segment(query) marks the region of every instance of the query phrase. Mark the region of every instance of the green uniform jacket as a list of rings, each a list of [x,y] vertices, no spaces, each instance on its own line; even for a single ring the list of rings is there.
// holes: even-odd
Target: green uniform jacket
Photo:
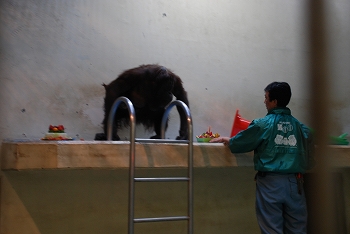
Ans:
[[[232,153],[242,153],[252,151],[254,150],[254,162],[255,170],[265,172],[290,173],[304,173],[314,165],[313,154],[314,145],[313,145],[311,132],[309,128],[292,116],[289,108],[285,107],[285,108],[278,107],[269,111],[264,118],[256,119],[252,121],[247,129],[238,133],[236,136],[231,138],[229,142],[229,147]]]

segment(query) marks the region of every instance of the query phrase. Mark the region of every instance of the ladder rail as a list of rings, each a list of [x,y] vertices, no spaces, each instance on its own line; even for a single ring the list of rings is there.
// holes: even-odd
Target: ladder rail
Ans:
[[[184,181],[188,181],[191,179],[188,177],[165,177],[151,178],[147,178],[141,177],[143,178],[134,178],[134,181],[137,182],[175,182]]]
[[[175,221],[188,220],[191,218],[187,216],[173,216],[171,217],[161,217],[145,218],[140,218],[134,219],[135,224],[136,223],[153,222],[171,221]]]
[[[171,110],[174,106],[178,106],[182,108],[182,109],[185,113],[187,122],[188,130],[188,179],[189,177],[188,184],[188,211],[187,211],[189,219],[188,220],[188,234],[192,234],[193,232],[193,126],[191,114],[189,109],[187,105],[183,102],[179,100],[174,100],[167,106],[164,114],[162,119],[161,128],[161,138],[165,140],[165,127]],[[181,119],[181,114],[180,117]]]
[[[133,220],[130,219],[134,217],[134,195],[135,185],[133,180],[135,176],[135,146],[136,124],[136,119],[135,110],[132,103],[128,98],[124,97],[119,97],[113,104],[110,111],[108,119],[107,132],[107,140],[112,141],[112,132],[114,119],[117,109],[121,103],[125,103],[127,107],[129,112],[130,124],[130,143],[129,166],[129,189],[128,210],[128,227],[129,233],[134,233]]]
[[[174,221],[183,220],[188,220],[188,234],[193,234],[193,129],[192,118],[188,106],[183,102],[179,100],[173,101],[165,107],[165,111],[161,123],[161,139],[143,139],[135,138],[136,132],[136,121],[135,110],[131,101],[125,97],[119,97],[113,104],[108,118],[107,133],[107,140],[112,140],[112,132],[114,117],[118,108],[121,103],[125,103],[129,111],[130,123],[130,146],[129,169],[129,198],[128,205],[129,203],[128,230],[128,234],[134,234],[134,223],[147,222]],[[177,181],[187,181],[188,185],[188,193],[187,204],[188,202],[187,216],[160,217],[152,218],[134,218],[135,183],[136,182],[174,182]],[[135,178],[135,142],[148,143],[167,143],[188,144],[188,177],[170,177],[148,178]],[[171,109],[175,106],[180,106],[185,113],[188,127],[188,140],[173,140],[165,139],[165,128]]]

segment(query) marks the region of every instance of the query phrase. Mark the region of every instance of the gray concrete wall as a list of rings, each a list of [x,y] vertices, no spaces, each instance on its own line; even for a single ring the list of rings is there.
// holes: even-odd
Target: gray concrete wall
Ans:
[[[109,233],[127,233],[128,201],[128,169],[106,170],[96,170],[54,170],[32,171],[6,171],[3,180],[3,198],[2,207],[3,213],[1,233],[6,234],[86,234]],[[235,233],[259,233],[257,223],[255,218],[254,197],[255,184],[253,178],[255,173],[251,167],[234,168],[195,168],[194,173],[194,227],[195,233],[207,234],[218,233],[222,234]],[[136,184],[135,191],[135,218],[150,217],[187,215],[187,190],[186,183],[175,182],[177,183],[148,183]],[[176,234],[187,233],[187,223],[183,221],[175,221],[171,222],[149,223],[135,224],[135,233],[151,234],[158,233]],[[186,176],[186,171],[182,169],[143,169],[136,171],[137,176]]]
[[[1,234],[62,234],[127,233],[128,201],[128,169],[118,169],[105,170],[100,169],[80,170],[41,170],[5,171],[2,180],[2,201]],[[260,233],[255,216],[255,192],[254,171],[252,167],[225,167],[220,168],[194,168],[194,229],[195,233],[205,234]],[[135,218],[181,215],[186,215],[187,210],[186,199],[186,183],[174,183],[170,184],[158,183],[135,184]],[[349,193],[350,189],[350,168],[338,170],[334,182],[334,186],[336,197],[336,219],[337,223],[335,233],[350,233],[350,222],[348,218],[350,209]],[[148,223],[135,224],[135,233],[149,234],[160,233],[175,234],[186,233],[187,224],[182,220],[172,222]],[[185,169],[154,169],[140,169],[136,171],[136,176],[186,176]],[[318,179],[309,174],[305,178],[307,198],[309,202],[313,199],[308,193],[308,189],[313,181]],[[310,234],[314,228],[318,223],[309,223]]]
[[[141,64],[158,63],[170,68],[182,78],[190,100],[195,134],[201,134],[210,125],[214,131],[224,135],[230,134],[234,113],[238,108],[242,116],[249,120],[263,116],[266,112],[263,102],[263,89],[270,81],[283,80],[291,83],[293,94],[290,106],[295,116],[309,125],[308,112],[308,48],[306,43],[308,32],[305,1],[287,1],[271,0],[266,2],[246,1],[178,1],[174,2],[154,1],[79,1],[1,0],[0,47],[0,138],[41,138],[50,124],[66,126],[68,134],[90,140],[102,129],[104,88],[100,85],[112,81],[123,71]],[[350,57],[349,41],[350,35],[348,24],[350,1],[329,1],[328,11],[330,36],[331,86],[334,112],[333,135],[339,135],[344,132],[350,132],[350,126],[347,118],[350,108],[346,98],[350,81],[348,77]],[[178,115],[174,113],[166,136],[173,139],[178,133]],[[136,132],[140,137],[152,135],[140,127]],[[129,133],[127,129],[121,136],[128,139]]]
[[[100,84],[108,83],[124,70],[141,64],[158,63],[170,68],[182,78],[189,97],[194,124],[194,134],[200,134],[210,125],[214,131],[226,136],[230,133],[234,114],[237,108],[245,119],[252,119],[263,116],[266,112],[263,102],[263,89],[270,81],[283,80],[291,83],[293,95],[290,105],[294,115],[307,124],[313,123],[308,119],[308,62],[306,2],[294,0],[289,1],[271,0],[262,2],[250,0],[230,1],[114,1],[110,0],[96,1],[84,1],[0,0],[0,139],[41,138],[50,124],[63,124],[70,136],[91,140],[102,128],[104,88]],[[87,233],[86,225],[93,234],[93,222],[96,217],[103,223],[110,217],[108,212],[90,202],[113,195],[102,192],[96,198],[94,192],[100,189],[98,182],[89,187],[86,178],[93,180],[97,175],[83,175],[78,172],[66,172],[62,178],[58,170],[42,177],[35,174],[7,174],[2,178],[1,207],[11,218],[11,222],[1,217],[2,233],[54,233],[65,228],[65,221],[77,232]],[[344,132],[350,132],[348,94],[350,67],[350,42],[349,20],[350,2],[346,0],[327,1],[327,22],[329,33],[330,89],[332,93],[332,135],[339,135]],[[222,224],[217,219],[212,227],[233,229],[241,213],[235,213],[240,204],[247,204],[245,212],[250,212],[248,221],[238,223],[253,232],[257,230],[252,209],[253,192],[250,173],[246,174],[237,199],[227,204],[220,204],[216,198],[237,196],[237,191],[228,190],[233,183],[227,180],[225,185],[215,185],[231,174],[213,173],[211,178],[197,183],[197,194],[213,185],[212,193],[223,191],[218,195],[213,193],[201,201],[215,207],[228,207],[222,210],[215,210],[213,215],[224,214],[235,218]],[[67,206],[70,219],[60,215],[63,209],[59,203],[70,204],[87,193],[89,197],[78,201],[81,207]],[[177,114],[173,115],[166,137],[174,138],[178,132]],[[211,231],[208,220],[197,221],[198,228]],[[81,180],[85,188],[80,191],[71,184],[70,180]],[[150,136],[142,128],[138,128],[137,137]],[[120,135],[126,139],[130,133],[126,130]],[[17,179],[23,179],[24,187],[20,186]],[[29,185],[38,186],[35,190],[30,189]],[[74,201],[66,197],[75,196]],[[109,180],[105,186],[112,186]],[[111,227],[97,226],[114,229],[113,223]],[[111,196],[106,201],[114,201]],[[207,216],[209,210],[203,210]],[[231,176],[237,178],[239,173]]]

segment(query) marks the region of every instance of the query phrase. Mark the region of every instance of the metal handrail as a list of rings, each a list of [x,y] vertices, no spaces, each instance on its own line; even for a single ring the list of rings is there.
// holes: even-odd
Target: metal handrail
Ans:
[[[107,132],[107,140],[112,140],[112,132],[114,119],[114,115],[116,114],[117,109],[122,102],[124,102],[128,108],[130,120],[130,144],[129,167],[129,212],[129,223],[128,221],[129,227],[129,233],[133,233],[133,224],[130,218],[134,216],[134,181],[133,182],[134,177],[134,173],[135,169],[131,170],[132,166],[134,169],[135,165],[135,143],[136,123],[135,110],[132,103],[128,98],[124,97],[119,97],[113,104],[110,111],[108,119]]]
[[[135,110],[132,103],[128,98],[124,97],[119,97],[113,104],[110,111],[108,118],[107,127],[107,140],[111,141],[112,139],[112,132],[114,120],[114,117],[119,106],[122,102],[126,104],[127,107],[129,112],[130,124],[130,141],[134,141],[135,137],[136,130],[136,123]]]
[[[185,112],[188,128],[188,140],[189,138],[188,147],[188,182],[188,234],[192,234],[193,232],[193,126],[192,119],[189,108],[185,103],[179,100],[175,100],[170,103],[166,108],[165,112],[163,116],[161,127],[161,138],[165,140],[165,128],[167,121],[169,115],[171,110],[174,106],[180,106],[183,110]]]
[[[112,133],[114,117],[119,106],[123,101],[127,106],[130,117],[130,150],[129,173],[129,206],[128,229],[128,234],[134,234],[134,223],[147,222],[171,221],[188,220],[188,234],[193,234],[193,129],[192,118],[188,106],[183,102],[179,100],[173,101],[165,107],[165,111],[161,123],[161,139],[135,139],[136,123],[135,111],[132,103],[127,97],[119,97],[113,104],[108,118],[107,133],[107,140],[112,140]],[[152,218],[134,218],[135,182],[157,182],[155,181],[161,182],[188,181],[188,215],[186,216],[160,217]],[[184,143],[188,144],[188,177],[176,177],[154,178],[135,178],[135,141],[146,143]],[[169,140],[165,139],[165,129],[169,114],[171,110],[174,106],[180,106],[185,113],[188,127],[188,140]]]

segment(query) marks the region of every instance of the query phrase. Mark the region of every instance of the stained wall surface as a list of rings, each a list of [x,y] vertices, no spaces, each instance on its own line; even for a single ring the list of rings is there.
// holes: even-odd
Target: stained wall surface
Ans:
[[[181,77],[188,93],[194,125],[194,134],[200,134],[211,125],[213,131],[225,135],[230,134],[234,114],[237,108],[243,117],[249,120],[263,116],[267,113],[263,103],[263,88],[270,82],[277,80],[288,81],[292,87],[293,95],[290,105],[293,115],[310,126],[313,122],[308,118],[309,102],[308,60],[309,52],[307,41],[309,31],[306,1],[286,1],[272,0],[261,2],[251,0],[187,1],[115,1],[111,0],[91,1],[64,0],[60,1],[26,0],[0,0],[0,139],[40,139],[50,124],[63,124],[69,136],[92,140],[95,134],[102,131],[104,89],[101,84],[110,82],[126,69],[143,64],[158,63],[171,69]],[[106,197],[115,194],[115,188],[108,188],[113,180],[123,176],[115,172],[73,171],[49,171],[49,172],[2,173],[1,208],[9,214],[0,221],[7,224],[7,229],[2,225],[2,233],[53,233],[61,230],[59,217],[66,212],[71,212],[70,227],[81,228],[82,233],[94,232],[93,223],[87,223],[90,214],[103,213],[101,217],[107,217],[116,207],[103,208],[104,203],[90,203],[96,199],[114,202],[116,198]],[[349,23],[350,1],[346,0],[327,1],[327,21],[329,50],[332,123],[331,135],[350,132],[348,95],[350,82],[350,38]],[[213,185],[213,191],[223,191],[219,194],[210,194],[201,201],[210,204],[205,209],[225,207],[225,210],[213,210],[215,215],[224,213],[240,221],[240,210],[227,210],[245,203],[243,217],[255,218],[252,210],[254,194],[250,176],[252,172],[251,168],[246,168],[241,171],[210,170],[210,178],[206,181],[206,172],[198,183],[196,193],[207,192],[206,188]],[[178,131],[178,116],[173,112],[166,137],[174,138]],[[137,129],[138,138],[151,135],[141,127]],[[225,190],[239,180],[241,190]],[[212,199],[230,198],[234,198],[227,205]],[[130,133],[127,129],[120,134],[123,139],[127,139]],[[254,221],[249,230],[256,231],[257,227]],[[49,223],[57,226],[48,226],[45,219],[52,219]],[[106,189],[101,194],[93,194],[100,189]],[[77,181],[83,186],[79,189],[75,187]],[[234,229],[234,223],[225,227]],[[103,187],[99,182],[107,179]],[[25,227],[16,224],[25,222]],[[30,189],[31,183],[37,190]],[[75,208],[82,208],[75,214]],[[75,197],[71,201],[67,196]],[[86,194],[90,195],[80,200]]]
[[[237,108],[243,117],[249,120],[263,116],[267,113],[263,103],[263,88],[270,82],[277,80],[287,81],[292,85],[293,95],[290,105],[293,114],[307,124],[312,124],[308,117],[308,52],[307,41],[308,35],[307,6],[305,1],[291,1],[287,3],[276,0],[266,2],[246,1],[178,1],[174,2],[154,1],[79,1],[1,0],[0,81],[0,139],[11,138],[41,138],[50,124],[63,124],[71,136],[91,140],[102,129],[104,88],[101,84],[111,82],[124,70],[143,64],[158,63],[171,69],[181,77],[188,93],[195,134],[201,134],[211,125],[213,131],[225,135],[230,134],[234,114]],[[346,97],[350,80],[348,79],[350,58],[349,39],[349,1],[329,1],[328,13],[331,71],[332,82],[330,86],[335,114],[333,128],[335,136],[350,131],[350,126],[347,119],[350,109]],[[172,113],[170,126],[166,136],[173,139],[178,133],[178,114]],[[142,127],[137,130],[138,136],[147,136],[154,133],[148,133]],[[129,131],[125,130],[121,135],[122,139],[129,138]]]

